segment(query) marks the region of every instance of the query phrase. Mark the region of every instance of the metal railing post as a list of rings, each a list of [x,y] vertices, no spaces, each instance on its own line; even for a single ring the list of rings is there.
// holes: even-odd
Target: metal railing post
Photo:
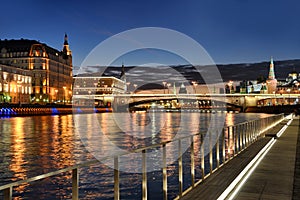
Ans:
[[[236,124],[234,127],[235,132],[234,130],[235,138],[234,136],[235,140],[235,148],[236,154],[240,152],[239,144],[239,140],[238,127]]]
[[[239,150],[238,145],[238,138],[237,127],[236,124],[233,128],[234,140],[234,144],[235,148],[234,146],[235,151],[235,155],[238,154]]]
[[[146,169],[147,171],[146,162],[146,150],[142,150],[142,198],[143,200],[147,200],[147,173]]]
[[[243,130],[242,132],[243,125],[241,125],[243,124],[239,125],[239,145],[240,151],[243,150],[243,139],[242,134],[243,136]]]
[[[79,195],[77,194],[79,194],[78,190],[79,184],[79,177],[78,168],[76,168],[72,170],[72,200],[77,200],[79,199]]]
[[[222,135],[222,150],[223,164],[224,164],[226,160],[225,149],[225,128],[223,128]]]
[[[204,163],[205,165],[204,160],[204,142],[203,135],[201,135],[201,151],[200,149],[201,155],[201,166],[202,180],[204,180],[205,176],[205,167]]]
[[[231,146],[231,142],[230,139],[231,141],[231,136],[230,136],[232,133],[232,126],[229,126],[228,129],[227,134],[228,132],[228,147],[227,145],[228,149],[227,147],[228,158],[231,159],[232,155],[231,157],[231,149],[229,148],[231,148],[230,144]]]
[[[219,141],[220,137],[219,139],[219,135],[217,135],[216,142],[216,158],[217,168],[219,168],[220,164],[220,148],[219,143],[220,145]]]
[[[120,157],[116,156],[114,158],[114,200],[119,200],[120,198],[119,182],[119,158]]]
[[[243,126],[243,135],[242,133],[243,140],[242,138],[243,142],[243,148],[247,147],[246,146],[246,123],[244,123]]]
[[[182,158],[181,141],[179,138],[178,143],[178,157],[179,157],[178,161],[179,173],[178,171],[179,175],[179,197],[181,197],[183,192],[183,173]]]
[[[249,137],[248,139],[249,125],[249,124],[250,123],[246,122],[246,126],[245,137],[245,147],[248,147],[249,143],[249,139],[248,141]]]
[[[194,156],[194,136],[191,136],[190,140],[191,139],[190,153],[191,151],[190,157],[191,155],[191,183],[192,187],[194,187],[195,181],[195,171]]]
[[[166,144],[163,144],[163,199],[166,200],[167,200],[167,171],[166,156]]]
[[[5,189],[4,189],[3,193],[4,191],[4,200],[12,200],[12,187],[10,187]]]
[[[212,174],[213,168],[213,155],[212,140],[212,133],[210,130],[209,135],[209,162],[210,170],[210,174]]]

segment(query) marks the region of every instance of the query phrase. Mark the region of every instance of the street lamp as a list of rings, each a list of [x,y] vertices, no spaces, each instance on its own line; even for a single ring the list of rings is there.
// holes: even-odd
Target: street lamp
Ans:
[[[55,91],[56,95],[56,103],[58,100],[58,95],[57,97],[58,92],[57,88]]]
[[[133,85],[135,89],[134,93],[136,93],[137,84],[133,84]]]
[[[21,100],[20,96],[21,92],[21,85],[20,84],[16,85],[18,86],[18,101],[20,106],[21,103],[20,98]]]
[[[126,92],[130,93],[130,92],[129,88],[130,82],[126,82],[127,87],[126,88]]]
[[[192,81],[193,86],[195,95],[197,92],[196,93],[196,88],[198,84],[196,81]]]
[[[165,93],[165,87],[167,82],[164,81],[162,82],[164,86],[164,95]]]
[[[171,85],[171,83],[167,83],[168,91],[168,95],[169,93],[169,88]]]
[[[63,97],[63,101],[65,105],[65,96],[66,90],[66,86],[63,86],[64,92]]]
[[[21,100],[20,102],[21,97],[20,99],[21,89],[22,85],[21,85],[23,81],[22,80],[18,80],[17,82],[18,92],[18,101],[20,106]]]

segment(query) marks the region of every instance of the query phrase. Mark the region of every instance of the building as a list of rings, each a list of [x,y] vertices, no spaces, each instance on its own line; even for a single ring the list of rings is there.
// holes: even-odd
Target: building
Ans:
[[[67,34],[65,34],[63,47],[61,51],[55,49],[45,44],[35,40],[20,39],[18,40],[0,40],[0,64],[17,68],[23,70],[29,70],[32,78],[32,88],[30,101],[33,103],[42,103],[70,101],[72,95],[68,95],[72,90],[73,77],[72,72],[72,53],[69,47]]]
[[[110,106],[113,101],[113,95],[120,94],[124,94],[126,90],[126,86],[125,81],[111,76],[103,76],[95,74],[81,74],[74,77],[73,101],[74,105],[88,105],[96,103],[96,105],[106,106]]]
[[[274,67],[273,58],[271,58],[269,73],[268,78],[266,82],[267,89],[267,93],[272,94],[276,92],[277,88],[277,81],[275,77]]]
[[[187,90],[184,84],[182,83],[181,85],[178,93],[181,94],[187,94]]]
[[[32,90],[32,75],[30,70],[26,70],[0,64],[0,103],[17,103],[19,104],[30,103],[31,94]]]

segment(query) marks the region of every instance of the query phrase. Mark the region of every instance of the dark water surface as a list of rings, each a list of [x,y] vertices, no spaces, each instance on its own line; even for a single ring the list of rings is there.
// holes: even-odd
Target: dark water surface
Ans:
[[[135,113],[117,116],[112,113],[104,113],[100,114],[94,114],[51,116],[40,116],[5,118],[0,119],[0,185],[27,178],[64,168],[69,166],[96,158],[101,158],[119,151],[126,151],[174,139],[176,135],[183,136],[189,134],[196,134],[200,132],[206,132],[210,126],[214,127],[226,125],[231,125],[268,116],[267,114],[235,114],[229,113],[225,114],[193,113]],[[112,160],[86,167],[80,169],[80,199],[113,199],[113,170],[109,166]],[[71,199],[71,173],[65,173],[60,176],[56,176],[16,187],[12,188],[14,199]],[[120,182],[121,199],[141,199],[141,174],[132,172],[139,172],[141,166],[137,159],[133,159],[125,156],[120,158],[121,165]],[[178,190],[177,165],[177,160],[172,152],[173,147],[171,143],[167,154],[168,160],[168,191],[170,199],[174,198]],[[149,170],[148,174],[148,199],[162,199],[162,172]],[[155,156],[162,155],[154,149],[147,161],[154,168],[160,169],[160,165],[155,160]],[[189,172],[189,155],[187,151],[183,156],[184,170]],[[184,173],[184,188],[188,187],[189,174]],[[196,180],[201,178],[197,173],[200,169],[196,167]],[[195,150],[200,148],[196,141]],[[200,163],[199,159],[195,159],[195,164]]]

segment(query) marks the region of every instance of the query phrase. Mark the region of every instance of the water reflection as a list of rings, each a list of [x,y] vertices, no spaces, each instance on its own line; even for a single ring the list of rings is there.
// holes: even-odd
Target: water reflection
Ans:
[[[27,178],[26,170],[24,167],[26,163],[25,156],[26,148],[24,139],[25,135],[24,130],[24,118],[16,118],[15,122],[16,123],[12,125],[15,127],[14,130],[13,134],[11,136],[11,147],[12,159],[9,168],[13,173],[14,174],[12,180],[13,181],[19,180],[23,180]],[[16,192],[17,191],[22,193],[28,184],[24,184],[19,187],[16,188]]]
[[[178,136],[183,136],[207,132],[210,125],[224,125],[219,120],[220,114],[194,113],[148,113],[129,113],[116,121],[116,117],[111,113],[76,115],[25,117],[5,118],[0,120],[0,185],[13,181],[23,179],[69,166],[92,159],[94,155],[87,151],[88,147],[97,151],[97,155],[111,155],[115,152],[111,150],[112,145],[122,150],[130,150],[174,139]],[[81,199],[109,199],[113,197],[113,170],[105,165],[101,164],[81,169],[80,173],[81,193]],[[64,174],[63,177],[43,181],[43,186],[24,185],[14,188],[15,198],[22,200],[24,196],[35,197],[42,197],[46,199],[66,199],[66,189],[70,189],[70,174]],[[140,174],[132,174],[122,173],[122,186],[123,190],[122,195],[132,199],[140,197]],[[176,190],[176,180],[172,178],[172,174],[176,173],[176,160],[178,156],[178,142],[167,144],[168,177],[174,184],[169,188],[172,193],[172,186]],[[120,163],[127,171],[140,172],[140,166],[141,154],[136,154],[128,157],[124,156],[120,158]],[[238,122],[258,118],[257,114],[226,114],[225,125],[232,125]],[[200,160],[201,137],[197,135],[194,139],[194,150],[196,169],[196,177],[200,178]],[[153,150],[148,158],[147,162],[152,163],[153,168],[161,169],[162,148],[158,148]],[[232,152],[232,142],[229,137],[228,149]],[[112,166],[112,160],[108,160],[108,164]],[[74,125],[80,120],[79,126]],[[158,181],[158,176],[154,177]],[[103,134],[99,135],[100,130]]]

